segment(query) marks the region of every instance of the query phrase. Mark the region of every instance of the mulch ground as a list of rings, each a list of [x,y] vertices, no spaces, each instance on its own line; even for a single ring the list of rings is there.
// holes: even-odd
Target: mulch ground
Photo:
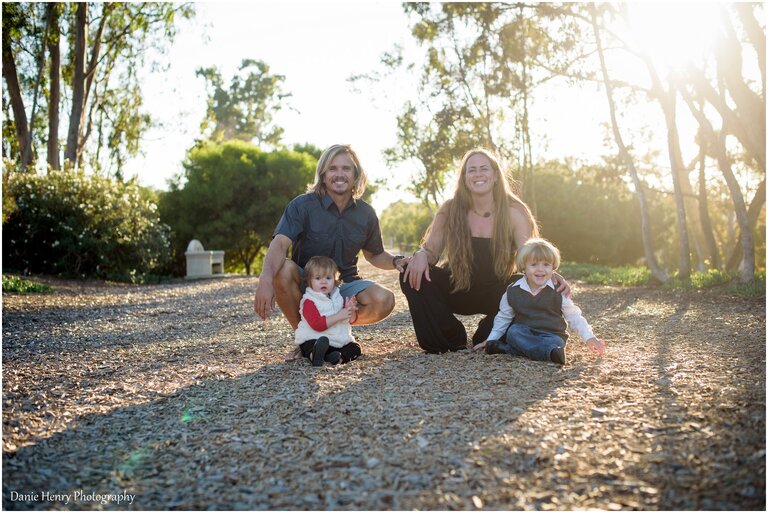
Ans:
[[[380,325],[354,328],[366,356],[344,366],[313,368],[306,362],[281,361],[293,338],[288,323],[279,314],[265,322],[256,319],[251,306],[257,278],[226,278],[145,286],[47,280],[57,291],[50,295],[3,295],[3,386],[3,509],[146,509],[563,510],[586,509],[619,510],[765,510],[765,354],[765,300],[747,300],[702,292],[678,292],[655,288],[617,288],[574,283],[574,297],[600,337],[609,340],[607,355],[597,359],[576,336],[569,343],[568,363],[564,367],[507,356],[464,353],[425,356],[416,344],[405,300],[398,290],[396,311]],[[364,267],[364,272],[395,290],[397,274]],[[472,330],[479,318],[463,317]]]

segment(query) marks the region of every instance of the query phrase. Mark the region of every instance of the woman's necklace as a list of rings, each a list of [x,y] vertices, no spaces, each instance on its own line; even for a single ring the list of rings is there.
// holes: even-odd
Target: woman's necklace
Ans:
[[[489,211],[482,213],[477,212],[474,208],[471,208],[471,211],[477,215],[477,216],[485,218],[489,218],[491,216],[492,212],[493,211]]]

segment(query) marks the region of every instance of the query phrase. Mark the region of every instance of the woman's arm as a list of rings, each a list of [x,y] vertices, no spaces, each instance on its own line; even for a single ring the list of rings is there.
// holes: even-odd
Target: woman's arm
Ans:
[[[436,264],[443,249],[444,245],[445,228],[447,219],[447,202],[438,211],[430,228],[428,236],[421,249],[416,252],[408,263],[408,266],[403,274],[403,283],[407,280],[413,289],[419,290],[422,278],[431,281],[429,274],[429,265]]]
[[[533,234],[533,228],[527,214],[523,208],[514,204],[509,207],[510,220],[510,224],[512,231],[513,238],[515,243],[515,247],[519,248],[531,238]]]

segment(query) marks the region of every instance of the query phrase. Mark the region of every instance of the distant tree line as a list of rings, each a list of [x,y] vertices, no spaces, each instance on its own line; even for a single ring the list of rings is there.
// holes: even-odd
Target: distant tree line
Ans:
[[[382,226],[387,240],[409,248],[417,244],[452,179],[457,161],[467,149],[479,145],[497,150],[509,165],[522,197],[533,207],[544,234],[560,245],[567,260],[625,264],[642,258],[659,282],[670,279],[670,267],[683,280],[695,269],[739,269],[743,280],[753,277],[755,266],[765,266],[765,33],[763,4],[721,4],[720,50],[683,73],[662,75],[649,57],[621,36],[625,10],[613,4],[537,3],[405,3],[414,39],[424,51],[423,60],[408,62],[396,51],[384,56],[380,76],[403,68],[419,70],[421,84],[398,118],[398,144],[384,152],[389,163],[414,162],[419,168],[408,188],[422,203],[395,203],[382,213]],[[169,182],[169,191],[151,191],[122,176],[125,162],[139,152],[141,138],[153,120],[143,109],[139,73],[151,54],[162,53],[174,39],[178,20],[194,16],[194,4],[144,3],[7,3],[3,3],[3,254],[5,267],[32,272],[131,277],[150,273],[183,274],[184,250],[192,237],[201,240],[207,248],[227,250],[228,270],[258,272],[259,257],[288,199],[305,190],[321,150],[310,143],[287,147],[273,115],[289,105],[290,93],[283,90],[284,76],[273,74],[266,63],[248,57],[228,80],[214,66],[197,70],[209,93],[199,137],[190,143],[183,171]],[[609,109],[611,149],[599,164],[544,161],[533,152],[539,135],[530,126],[540,88],[547,84],[599,84]],[[655,107],[664,123],[666,146],[642,154],[620,113],[633,100]],[[612,74],[611,59],[631,59],[647,76],[650,87],[625,82]],[[682,155],[678,125],[684,113],[697,123],[697,155]],[[757,78],[744,70],[759,69]]]

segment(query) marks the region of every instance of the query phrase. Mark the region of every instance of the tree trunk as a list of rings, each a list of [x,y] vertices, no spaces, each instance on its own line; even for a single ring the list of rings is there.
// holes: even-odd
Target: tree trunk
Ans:
[[[524,57],[522,63],[522,84],[523,105],[522,124],[523,146],[523,161],[525,182],[524,183],[525,200],[532,210],[534,217],[537,215],[537,209],[535,189],[535,181],[532,162],[532,148],[530,136],[529,117],[528,105],[529,101],[528,97],[527,66],[526,58]]]
[[[754,248],[754,243],[743,195],[738,182],[731,168],[731,163],[727,153],[725,141],[726,136],[724,132],[717,134],[711,124],[702,111],[696,108],[689,94],[683,90],[683,95],[692,113],[699,124],[702,133],[709,143],[728,187],[734,206],[734,210],[738,226],[740,231],[739,240],[742,249],[741,253],[740,276],[741,281],[746,282],[754,279],[754,267],[755,263]]]
[[[754,14],[755,4],[738,2],[734,5],[741,20],[748,38],[751,44],[756,52],[762,81],[762,88],[764,93],[766,78],[766,39],[764,31],[760,26]]]
[[[646,263],[654,278],[663,283],[668,282],[669,276],[659,266],[653,251],[649,215],[645,196],[644,185],[640,179],[631,156],[623,141],[618,125],[612,93],[612,89],[605,61],[594,5],[590,5],[590,10],[597,49],[600,61],[602,76],[606,92],[610,114],[612,129],[620,154],[624,160],[634,184],[637,198],[639,203],[641,219],[641,230]]]
[[[679,142],[679,136],[676,121],[676,91],[673,89],[663,94],[667,98],[662,98],[661,102],[664,110],[668,133],[668,146],[676,209],[678,221],[679,243],[679,278],[686,280],[690,279],[690,250],[684,199],[682,192],[680,175],[683,167]]]
[[[80,134],[84,115],[85,85],[85,58],[87,35],[87,3],[77,3],[75,37],[75,45],[72,57],[74,70],[72,100],[72,104],[65,155],[65,159],[75,164],[77,163],[80,143]]]
[[[27,140],[27,144],[23,151],[23,157],[22,162],[25,168],[33,162],[33,134],[37,109],[39,91],[45,66],[45,52],[49,36],[49,32],[52,19],[52,14],[50,9],[46,8],[46,27],[42,38],[40,42],[40,46],[38,56],[38,71],[33,91],[33,101],[31,114],[29,124],[29,135]]]
[[[702,229],[711,259],[708,263],[708,267],[712,269],[720,269],[721,265],[720,255],[714,235],[714,232],[708,210],[708,200],[706,182],[706,175],[705,171],[706,155],[705,147],[706,141],[700,141],[701,147],[699,157],[699,216],[701,220]]]
[[[27,117],[22,96],[14,57],[12,51],[9,31],[3,31],[2,38],[2,73],[6,83],[7,90],[14,116],[14,123],[18,147],[18,151],[22,154],[27,146],[27,142],[29,137],[29,130]]]
[[[115,3],[104,3],[102,6],[102,13],[100,22],[95,36],[92,38],[93,44],[90,50],[90,59],[85,74],[85,88],[83,100],[83,107],[85,112],[90,99],[97,68],[101,54],[103,34],[107,21]],[[91,109],[88,109],[88,115],[83,117],[81,124],[80,136],[77,158],[79,165],[82,165],[83,159],[83,149],[92,132],[93,111],[97,102],[93,101]]]
[[[685,199],[682,186],[683,176],[685,171],[679,141],[679,135],[676,122],[676,106],[677,92],[673,85],[666,91],[651,60],[645,56],[642,56],[652,81],[652,92],[658,99],[663,112],[667,129],[668,154],[672,179],[678,225],[679,247],[679,267],[678,276],[684,280],[690,279],[690,242],[686,217]],[[684,179],[687,183],[687,174]]]
[[[741,263],[739,267],[740,277],[742,282],[747,282],[754,279],[754,268],[755,264],[754,245],[752,230],[750,229],[747,211],[743,196],[738,182],[731,168],[731,164],[726,151],[725,134],[721,133],[716,145],[716,149],[718,156],[718,160],[726,182],[731,193],[737,221],[740,231],[739,241],[742,247],[742,254]]]
[[[735,112],[747,138],[755,145],[755,158],[762,163],[762,169],[765,174],[765,145],[766,137],[765,98],[751,89],[743,78],[742,46],[732,24],[726,8],[722,5],[720,8],[723,13],[723,25],[726,37],[721,45],[716,46],[715,56],[717,63],[717,72],[725,84],[730,96],[736,104]],[[730,120],[726,126],[730,130]]]
[[[48,40],[48,49],[50,57],[49,79],[50,83],[50,93],[48,115],[48,128],[47,161],[51,169],[58,170],[60,166],[58,133],[59,127],[60,81],[60,35],[58,5],[55,3],[49,3],[47,7],[51,28]]]
[[[747,212],[748,221],[750,230],[754,231],[760,212],[765,204],[766,200],[766,181],[764,178],[755,193],[755,194]],[[736,270],[741,259],[742,249],[739,236],[726,264],[726,269],[731,270]]]

